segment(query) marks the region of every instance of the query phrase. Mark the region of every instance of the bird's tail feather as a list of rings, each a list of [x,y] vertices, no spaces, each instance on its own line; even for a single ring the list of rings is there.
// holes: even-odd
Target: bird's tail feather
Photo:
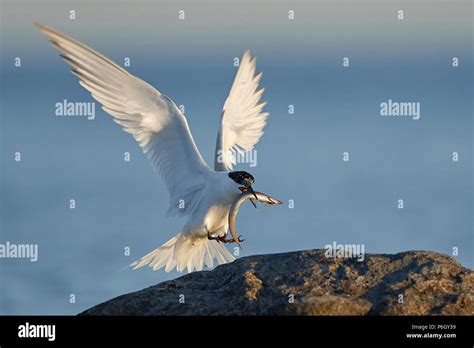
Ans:
[[[210,240],[205,237],[195,236],[191,234],[185,234],[179,233],[164,244],[141,258],[130,265],[135,269],[148,265],[155,270],[165,267],[165,271],[169,272],[176,268],[178,272],[182,272],[187,268],[189,272],[202,270],[204,266],[212,268],[216,259],[218,265],[236,260],[234,257],[223,244],[214,240]]]

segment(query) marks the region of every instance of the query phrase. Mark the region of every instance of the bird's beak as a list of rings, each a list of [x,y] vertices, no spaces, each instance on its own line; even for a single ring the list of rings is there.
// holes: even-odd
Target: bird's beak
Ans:
[[[253,199],[250,199],[250,201],[255,208],[257,211],[258,209],[258,208],[256,204]]]
[[[255,192],[254,191],[251,186],[247,186],[245,187],[239,187],[242,193],[245,192],[249,191],[250,192],[254,195],[257,201],[258,201],[258,199]],[[249,199],[253,206],[258,210],[258,208],[256,204],[253,199]]]
[[[248,188],[249,192],[251,192],[254,196],[257,202],[258,200],[257,196],[252,187],[252,186],[249,185],[247,188]],[[257,208],[254,202],[252,200],[252,204],[253,202],[256,209]]]

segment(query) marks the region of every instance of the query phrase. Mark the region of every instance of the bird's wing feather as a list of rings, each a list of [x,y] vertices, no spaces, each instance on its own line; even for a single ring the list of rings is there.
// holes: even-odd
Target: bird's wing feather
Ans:
[[[168,189],[170,200],[170,213],[185,215],[191,212],[200,199],[206,176],[211,173],[195,144],[186,119],[177,107],[174,102],[147,83],[131,74],[109,59],[83,44],[63,34],[41,25],[37,24],[39,29],[62,54],[63,59],[74,68],[70,71],[80,79],[80,84],[91,93],[94,98],[103,105],[103,110],[112,115],[115,122],[122,126],[124,131],[131,134],[139,144],[143,151],[150,160],[157,174],[162,177]]]
[[[251,150],[261,138],[268,114],[262,111],[267,102],[259,102],[264,90],[258,86],[262,75],[261,73],[256,74],[256,59],[251,57],[250,53],[246,51],[243,56],[238,70],[229,94],[224,105],[217,139],[214,168],[217,171],[232,171],[235,160],[233,154],[243,151]]]

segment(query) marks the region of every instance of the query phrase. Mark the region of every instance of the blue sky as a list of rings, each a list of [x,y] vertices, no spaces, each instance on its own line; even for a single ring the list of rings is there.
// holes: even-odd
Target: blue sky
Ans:
[[[122,270],[124,266],[158,246],[180,231],[185,220],[165,217],[168,193],[133,140],[97,107],[95,120],[56,117],[54,104],[63,100],[93,102],[53,49],[31,24],[36,20],[88,44],[121,64],[125,56],[131,58],[130,70],[185,107],[190,128],[205,160],[212,165],[219,115],[236,71],[232,61],[247,49],[256,55],[270,115],[265,135],[257,146],[258,164],[254,169],[242,164],[238,169],[249,170],[256,178],[255,188],[287,202],[294,199],[295,207],[262,207],[258,214],[248,205],[239,213],[238,228],[245,239],[243,256],[323,247],[331,242],[364,244],[366,253],[394,253],[407,250],[430,250],[451,254],[453,246],[459,248],[458,262],[473,268],[472,209],[472,4],[467,1],[448,2],[444,1],[366,1],[358,3],[337,1],[259,3],[207,1],[199,6],[190,1],[176,2],[112,2],[2,1],[1,35],[1,209],[0,242],[38,243],[39,261],[0,259],[0,314],[74,314],[107,299],[178,276],[174,273]],[[421,103],[421,120],[380,117],[380,104],[388,99]],[[70,210],[67,204],[72,197],[77,201],[76,209]],[[132,162],[123,162],[123,152],[131,152]],[[185,9],[186,20],[178,21],[178,10]],[[22,152],[22,162],[13,161],[14,152]],[[404,21],[397,20],[397,10],[404,9]],[[350,67],[342,67],[343,56],[350,58]],[[76,10],[76,20],[68,20],[69,10]],[[14,57],[21,57],[22,67],[14,67]],[[405,209],[397,209],[397,200],[404,199]],[[452,162],[452,152],[459,152],[459,162]],[[289,21],[288,10],[295,10],[295,20]],[[342,161],[342,153],[349,152],[350,162]],[[459,58],[459,67],[452,67],[452,57]],[[295,114],[288,115],[289,104],[295,105]],[[124,256],[124,247],[131,248],[131,257]],[[69,304],[70,293],[76,296],[76,304]]]

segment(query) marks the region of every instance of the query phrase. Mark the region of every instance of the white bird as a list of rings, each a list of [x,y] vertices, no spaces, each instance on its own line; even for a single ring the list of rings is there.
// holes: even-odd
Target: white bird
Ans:
[[[251,150],[262,136],[268,113],[262,111],[267,102],[260,102],[264,89],[258,87],[262,73],[256,74],[256,61],[247,50],[242,58],[231,89],[223,107],[217,139],[214,170],[210,169],[203,159],[194,141],[186,119],[174,102],[149,84],[133,75],[106,57],[85,45],[63,34],[36,23],[38,28],[62,54],[63,59],[74,68],[70,71],[80,79],[79,83],[101,104],[104,111],[113,116],[113,120],[123,127],[124,131],[132,135],[151,162],[155,171],[163,180],[169,192],[169,215],[187,216],[187,220],[180,232],[161,246],[131,264],[135,269],[147,265],[156,270],[164,267],[167,273],[175,268],[180,272],[187,268],[188,272],[214,266],[214,259],[219,264],[234,261],[234,257],[222,243],[227,233],[229,212],[232,203],[239,195],[243,187],[252,193],[253,175],[243,171],[233,171],[234,158],[230,154],[234,151]]]

